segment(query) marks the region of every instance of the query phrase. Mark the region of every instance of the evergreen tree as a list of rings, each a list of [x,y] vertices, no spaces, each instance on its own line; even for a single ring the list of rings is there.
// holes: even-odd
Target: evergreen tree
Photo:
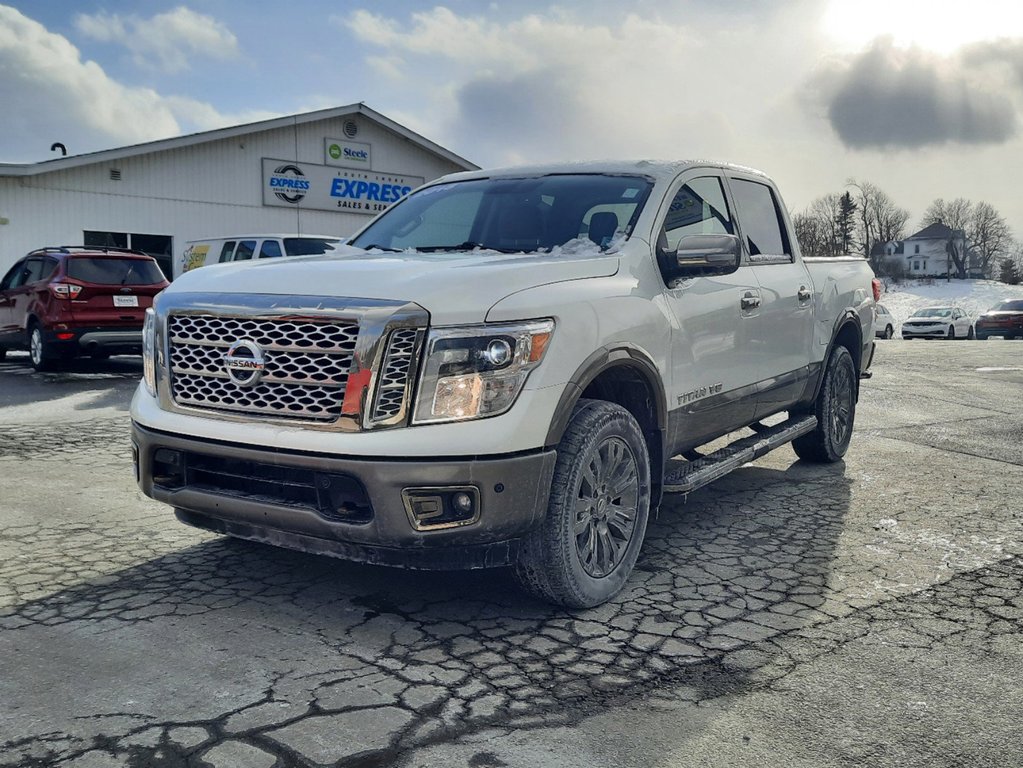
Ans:
[[[836,246],[839,252],[844,254],[852,252],[854,230],[856,225],[855,214],[858,207],[850,192],[846,191],[839,199],[839,208],[835,219],[837,239]]]
[[[1014,261],[1010,258],[1006,258],[1001,262],[1000,273],[1000,281],[1010,285],[1019,285],[1023,277]]]

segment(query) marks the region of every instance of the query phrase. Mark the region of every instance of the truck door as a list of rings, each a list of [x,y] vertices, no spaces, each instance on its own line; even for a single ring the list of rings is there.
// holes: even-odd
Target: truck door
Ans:
[[[777,194],[767,183],[730,174],[728,180],[738,215],[738,224],[759,289],[760,313],[752,333],[750,352],[758,371],[758,419],[783,409],[799,398],[809,372],[813,326],[813,286],[809,273],[801,259],[796,258]]]
[[[660,229],[657,247],[661,270],[666,283],[665,298],[676,323],[672,329],[670,411],[670,440],[674,448],[696,445],[728,428],[739,428],[753,419],[756,373],[748,357],[759,309],[749,301],[759,288],[752,270],[745,259],[737,271],[729,275],[673,280],[671,260],[680,239],[689,234],[736,234],[733,214],[725,196],[722,178],[713,171],[697,170],[686,174],[679,182]]]

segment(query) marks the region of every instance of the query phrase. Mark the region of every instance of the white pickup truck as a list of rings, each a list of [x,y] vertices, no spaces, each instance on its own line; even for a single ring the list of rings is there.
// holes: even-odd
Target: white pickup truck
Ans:
[[[849,446],[859,388],[873,356],[873,306],[878,288],[864,259],[802,259],[782,200],[770,178],[750,169],[697,162],[625,162],[535,167],[453,174],[425,186],[374,219],[337,254],[210,267],[185,274],[158,297],[145,328],[145,374],[131,406],[137,482],[145,494],[173,506],[180,521],[210,530],[315,553],[369,562],[423,568],[513,567],[521,585],[546,600],[572,608],[597,605],[619,592],[637,560],[649,517],[666,493],[687,493],[787,442],[804,461],[837,462]],[[700,452],[700,446],[743,429],[727,447]]]

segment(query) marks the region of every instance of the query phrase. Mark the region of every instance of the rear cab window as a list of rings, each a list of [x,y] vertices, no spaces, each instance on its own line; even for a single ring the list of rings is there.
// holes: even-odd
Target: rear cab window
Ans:
[[[743,237],[752,263],[791,262],[793,258],[787,232],[783,224],[780,207],[772,189],[768,185],[743,179],[731,178],[729,180],[739,215]]]

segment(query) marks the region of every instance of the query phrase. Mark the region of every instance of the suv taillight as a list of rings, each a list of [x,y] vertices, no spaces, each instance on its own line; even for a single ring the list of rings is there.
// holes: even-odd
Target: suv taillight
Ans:
[[[881,281],[877,278],[872,278],[872,288],[874,300],[876,302],[879,300],[882,293],[882,285]]]
[[[53,283],[48,286],[50,291],[56,298],[68,300],[76,298],[82,290],[82,286],[68,283]]]

